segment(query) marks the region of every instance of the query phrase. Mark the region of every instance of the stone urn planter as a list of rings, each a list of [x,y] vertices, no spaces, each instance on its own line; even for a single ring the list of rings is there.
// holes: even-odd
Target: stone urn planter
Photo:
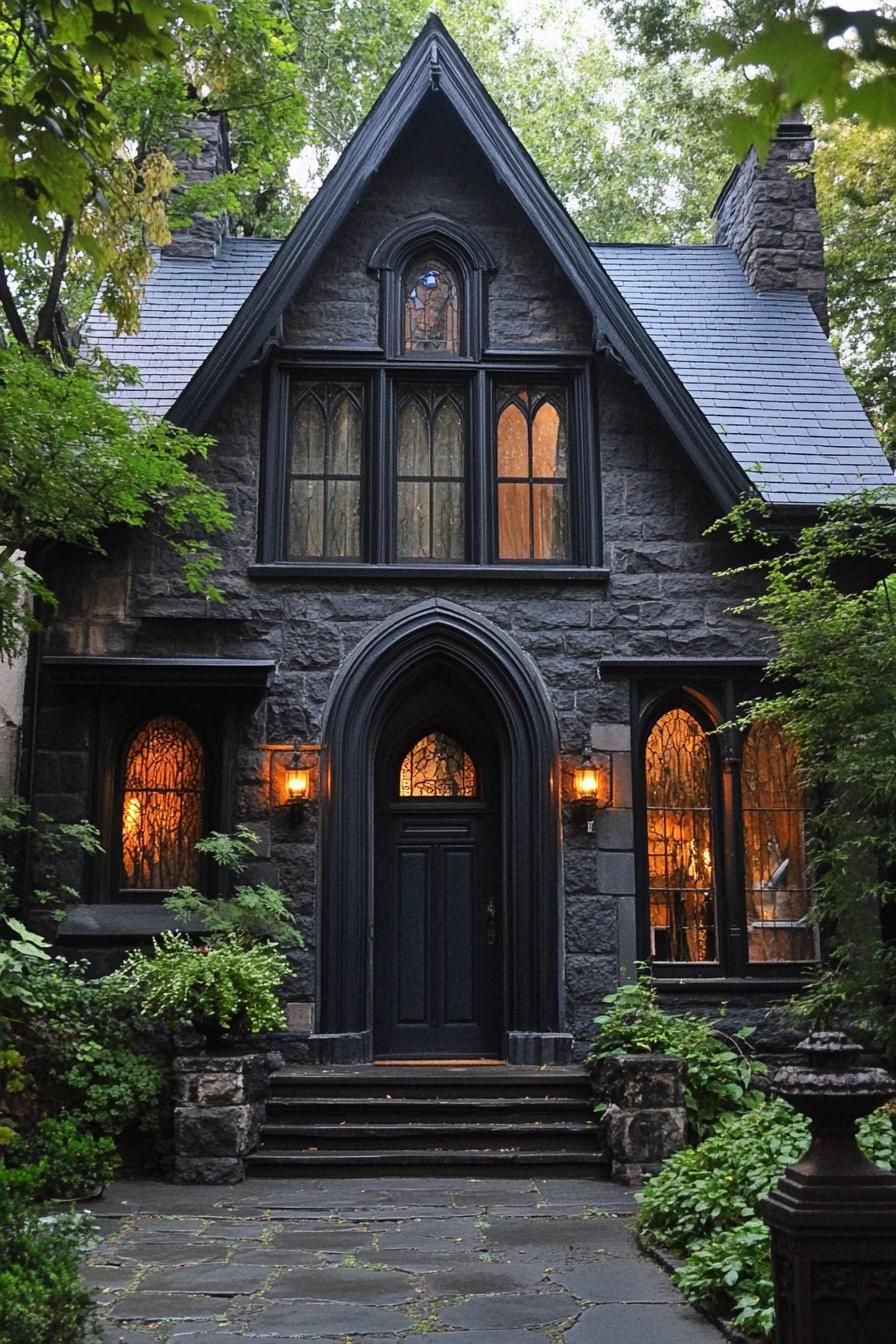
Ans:
[[[264,1120],[269,1073],[280,1061],[264,1053],[200,1053],[177,1056],[174,1061],[175,1113],[175,1180],[185,1183],[218,1184],[237,1184],[245,1178],[245,1159],[257,1146],[260,1129]]]
[[[640,1184],[646,1174],[656,1174],[666,1158],[687,1145],[687,1126],[683,1097],[685,1064],[679,1057],[644,1053],[624,1056],[609,1056],[591,1066],[592,1084],[596,1100],[605,1104],[603,1119],[613,1179],[626,1184]]]

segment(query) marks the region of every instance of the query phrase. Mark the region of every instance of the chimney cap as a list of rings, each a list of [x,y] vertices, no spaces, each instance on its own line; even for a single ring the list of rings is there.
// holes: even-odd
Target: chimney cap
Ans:
[[[801,105],[798,105],[787,114],[779,122],[775,135],[775,139],[802,139],[811,138],[814,129],[805,119]]]

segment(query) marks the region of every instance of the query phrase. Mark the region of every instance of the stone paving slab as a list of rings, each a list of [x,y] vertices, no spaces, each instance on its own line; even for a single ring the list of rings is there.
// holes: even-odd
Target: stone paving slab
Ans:
[[[411,1344],[430,1333],[438,1344],[720,1344],[722,1334],[685,1305],[660,1268],[639,1252],[631,1231],[632,1192],[602,1181],[512,1176],[505,1180],[476,1178],[253,1179],[235,1188],[186,1187],[154,1182],[115,1182],[97,1208],[107,1237],[93,1252],[85,1273],[98,1298],[103,1344],[282,1344],[296,1340],[336,1344]]]

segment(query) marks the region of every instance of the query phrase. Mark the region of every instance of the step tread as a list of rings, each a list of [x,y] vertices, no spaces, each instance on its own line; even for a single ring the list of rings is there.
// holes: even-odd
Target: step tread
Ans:
[[[265,1122],[262,1133],[266,1136],[295,1135],[307,1134],[351,1137],[380,1136],[397,1137],[403,1135],[423,1136],[441,1134],[517,1134],[530,1136],[536,1134],[594,1134],[599,1126],[589,1121],[547,1121],[516,1124],[478,1124],[473,1122],[444,1125],[423,1123],[394,1125],[373,1123],[360,1125],[342,1124],[318,1125]]]
[[[359,1165],[365,1163],[377,1163],[402,1165],[412,1163],[424,1164],[506,1162],[534,1162],[539,1163],[568,1162],[585,1165],[604,1166],[608,1163],[605,1154],[558,1149],[525,1151],[517,1149],[470,1148],[453,1150],[404,1149],[399,1152],[387,1150],[371,1150],[335,1155],[331,1152],[300,1152],[269,1149],[253,1153],[246,1159],[252,1166],[283,1165],[293,1166],[310,1165]]]
[[[521,1065],[469,1066],[399,1066],[375,1065],[290,1066],[286,1065],[272,1074],[272,1081],[304,1082],[374,1083],[378,1086],[387,1081],[401,1081],[406,1083],[435,1082],[447,1083],[463,1080],[485,1086],[496,1083],[538,1082],[542,1085],[549,1081],[590,1083],[590,1074],[580,1066],[572,1065],[541,1067]]]
[[[324,1109],[385,1107],[398,1109],[426,1107],[445,1110],[472,1109],[504,1110],[512,1108],[529,1109],[559,1108],[573,1110],[588,1109],[591,1098],[559,1097],[483,1097],[479,1098],[459,1097],[400,1097],[371,1095],[346,1097],[312,1096],[299,1098],[274,1094],[269,1098],[268,1105],[277,1109],[302,1105],[318,1107]]]

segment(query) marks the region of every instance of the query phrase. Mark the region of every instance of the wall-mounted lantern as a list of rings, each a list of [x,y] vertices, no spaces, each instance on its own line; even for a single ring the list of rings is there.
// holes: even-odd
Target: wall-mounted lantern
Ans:
[[[589,833],[594,831],[594,812],[610,805],[612,798],[612,757],[610,753],[593,751],[590,742],[586,739],[583,745],[581,762],[574,768],[574,799],[587,818],[587,829]]]
[[[300,745],[296,742],[293,748],[291,757],[284,770],[285,805],[296,810],[313,799],[313,766],[307,758],[309,753],[320,751],[319,746],[307,744]]]

